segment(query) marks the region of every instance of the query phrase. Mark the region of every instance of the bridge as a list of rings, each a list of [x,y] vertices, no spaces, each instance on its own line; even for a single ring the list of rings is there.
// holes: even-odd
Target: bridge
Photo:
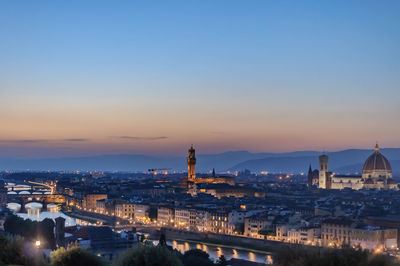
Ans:
[[[27,181],[25,180],[22,184],[12,185],[8,185],[7,183],[6,187],[9,191],[10,192],[14,192],[18,194],[22,193],[23,194],[48,194],[48,193],[52,194],[56,194],[57,180],[56,182],[52,181],[48,182],[43,182]],[[43,191],[43,188],[47,189],[45,190],[47,191]],[[47,190],[49,189],[50,191]]]
[[[56,182],[51,181],[50,183],[43,183],[31,181],[27,181],[27,183],[35,185],[43,186],[49,188],[50,190],[50,194],[54,194],[56,191],[56,184],[57,186]]]
[[[65,196],[60,194],[52,194],[54,195],[48,194],[8,194],[7,197],[7,201],[10,203],[16,203],[20,204],[21,207],[20,212],[25,212],[25,205],[29,203],[36,202],[42,204],[42,208],[45,209],[47,208],[47,204],[51,203],[60,204],[64,204],[65,202]]]

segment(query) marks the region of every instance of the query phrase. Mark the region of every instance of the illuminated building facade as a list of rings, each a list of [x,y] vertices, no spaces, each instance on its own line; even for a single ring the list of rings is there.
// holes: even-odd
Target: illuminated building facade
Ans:
[[[322,189],[343,189],[348,188],[356,190],[361,189],[391,189],[398,190],[398,185],[392,178],[392,169],[390,163],[386,157],[381,154],[378,144],[376,144],[374,151],[367,159],[364,164],[362,171],[362,176],[353,176],[349,175],[341,176],[328,171],[328,155],[321,155],[319,158],[319,174],[318,187]]]
[[[188,179],[191,180],[196,178],[195,167],[196,163],[195,150],[193,147],[193,145],[192,144],[190,148],[188,151],[188,156],[187,160],[188,168]]]
[[[98,200],[107,199],[107,195],[105,194],[86,194],[83,201],[83,206],[84,210],[89,211],[95,211],[97,206],[96,204]]]
[[[190,188],[194,186],[192,185],[199,184],[228,184],[232,186],[235,185],[235,181],[234,177],[225,176],[223,177],[219,177],[215,176],[215,171],[212,177],[196,177],[195,167],[196,163],[195,150],[192,145],[188,151],[187,163],[188,165],[188,176],[185,178],[181,178],[181,186],[185,188]]]

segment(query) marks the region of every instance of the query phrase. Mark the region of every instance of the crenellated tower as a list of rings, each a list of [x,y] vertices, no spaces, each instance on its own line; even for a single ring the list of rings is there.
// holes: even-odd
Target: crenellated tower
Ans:
[[[193,145],[192,144],[190,148],[188,151],[188,156],[187,160],[188,168],[188,179],[195,179],[196,177],[195,171],[196,159],[195,154],[195,150],[193,147]]]

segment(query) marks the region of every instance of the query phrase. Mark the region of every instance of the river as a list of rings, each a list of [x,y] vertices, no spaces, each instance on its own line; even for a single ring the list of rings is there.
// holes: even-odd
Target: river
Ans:
[[[227,260],[233,258],[268,264],[272,264],[272,257],[271,253],[258,251],[251,251],[243,249],[237,248],[232,248],[215,244],[211,244],[201,243],[193,241],[168,241],[167,244],[172,246],[175,250],[176,249],[182,253],[191,249],[199,249],[204,251],[209,254],[211,259],[216,260],[223,254]]]

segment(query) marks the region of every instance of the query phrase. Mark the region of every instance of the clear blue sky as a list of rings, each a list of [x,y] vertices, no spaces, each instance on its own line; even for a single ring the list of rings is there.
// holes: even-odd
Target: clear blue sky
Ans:
[[[196,144],[203,153],[242,149],[253,151],[284,151],[304,149],[322,149],[363,148],[372,147],[377,139],[386,147],[400,147],[400,87],[400,1],[98,1],[10,1],[0,2],[0,124],[0,156],[49,156],[112,153],[148,153],[183,154],[190,143]]]

